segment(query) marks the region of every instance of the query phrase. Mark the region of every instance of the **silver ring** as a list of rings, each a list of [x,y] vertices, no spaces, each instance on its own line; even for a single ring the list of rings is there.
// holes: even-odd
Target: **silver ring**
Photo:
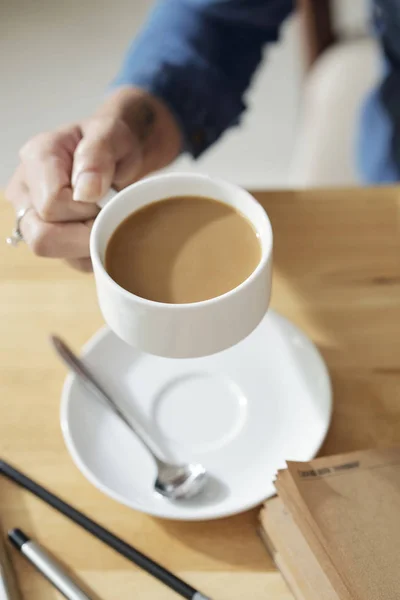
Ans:
[[[22,233],[20,229],[20,225],[23,218],[30,209],[34,208],[30,206],[21,209],[17,212],[15,226],[12,232],[11,236],[6,238],[6,243],[11,246],[16,247],[20,242],[24,240]]]

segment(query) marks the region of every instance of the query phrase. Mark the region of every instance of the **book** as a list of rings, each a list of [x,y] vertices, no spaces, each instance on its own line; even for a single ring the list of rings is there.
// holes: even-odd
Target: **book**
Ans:
[[[400,596],[400,570],[399,566],[400,546],[400,449],[377,449],[317,459],[307,462],[287,462],[287,469],[278,472],[276,487],[279,497],[266,502],[260,516],[260,523],[262,534],[277,565],[298,600],[397,600]]]

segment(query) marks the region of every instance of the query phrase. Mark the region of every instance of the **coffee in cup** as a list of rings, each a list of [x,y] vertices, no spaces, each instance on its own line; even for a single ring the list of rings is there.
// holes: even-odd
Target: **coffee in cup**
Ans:
[[[251,222],[234,207],[214,199],[198,196],[177,196],[151,203],[132,213],[116,228],[107,245],[105,256],[105,268],[114,281],[130,293],[151,301],[174,304],[201,302],[227,293],[245,281],[256,268],[261,258],[261,246],[257,232]]]

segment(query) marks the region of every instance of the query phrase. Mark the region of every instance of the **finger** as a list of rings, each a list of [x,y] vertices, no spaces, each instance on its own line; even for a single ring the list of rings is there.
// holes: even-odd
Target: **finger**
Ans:
[[[31,202],[39,216],[46,222],[78,221],[91,218],[97,214],[98,210],[94,205],[83,203],[75,203],[72,199],[71,177],[72,169],[73,153],[80,138],[79,128],[71,128],[50,134],[41,134],[26,144],[21,151],[21,163],[20,176],[29,190]]]
[[[140,148],[139,141],[137,141],[129,153],[123,158],[117,164],[112,184],[114,188],[119,190],[124,188],[140,178],[140,174],[143,161]]]
[[[20,227],[24,240],[36,255],[43,257],[70,259],[77,259],[89,257],[89,251],[90,229],[87,224],[82,222],[50,223],[43,221],[35,211],[33,210],[27,212],[21,222]]]
[[[23,170],[20,164],[15,171],[8,184],[5,190],[5,196],[6,200],[13,204],[16,212],[30,204],[28,196],[28,189],[24,182]]]
[[[133,178],[139,172],[142,160],[139,142],[133,135],[128,126],[122,121],[103,117],[99,119],[92,119],[82,127],[83,138],[78,145],[74,157],[72,180],[74,190],[73,195],[74,200],[90,202],[98,202],[109,190],[115,179],[125,181],[129,172]]]
[[[72,259],[66,260],[67,264],[75,269],[85,273],[89,273],[92,272],[93,268],[92,267],[92,263],[90,258],[84,258],[80,259]]]

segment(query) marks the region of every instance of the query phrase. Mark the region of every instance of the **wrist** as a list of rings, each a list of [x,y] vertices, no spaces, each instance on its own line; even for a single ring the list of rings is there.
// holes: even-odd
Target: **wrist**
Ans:
[[[102,106],[98,112],[98,116],[107,115],[124,121],[138,140],[142,150],[143,158],[143,176],[150,172],[164,167],[171,163],[180,153],[182,148],[182,134],[176,121],[171,112],[163,102],[141,89],[128,86],[124,86],[113,92]]]

